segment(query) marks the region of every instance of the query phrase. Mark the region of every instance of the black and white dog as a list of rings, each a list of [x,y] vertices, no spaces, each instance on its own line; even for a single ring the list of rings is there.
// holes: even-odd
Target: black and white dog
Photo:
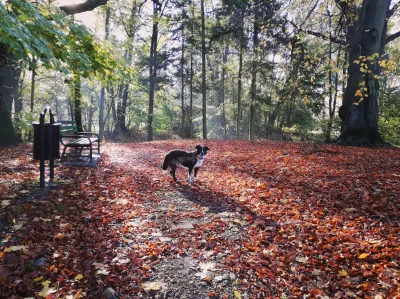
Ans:
[[[202,146],[198,145],[195,152],[188,152],[181,150],[174,150],[168,153],[165,158],[162,169],[166,171],[169,166],[171,169],[170,173],[174,180],[174,181],[178,181],[175,174],[177,167],[181,165],[188,168],[188,182],[191,183],[192,181],[192,171],[194,168],[194,172],[193,181],[196,181],[196,176],[199,169],[202,165],[204,161],[206,155],[209,148],[206,146]]]

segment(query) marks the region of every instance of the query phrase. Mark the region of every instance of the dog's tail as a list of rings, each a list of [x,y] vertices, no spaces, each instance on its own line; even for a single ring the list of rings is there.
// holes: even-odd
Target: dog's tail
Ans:
[[[168,154],[165,158],[162,168],[163,170],[167,170],[169,162],[169,157]]]

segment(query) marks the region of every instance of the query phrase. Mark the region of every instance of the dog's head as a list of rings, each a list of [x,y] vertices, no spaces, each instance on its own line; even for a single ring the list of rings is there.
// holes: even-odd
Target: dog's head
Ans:
[[[206,146],[197,145],[196,148],[197,152],[195,153],[199,156],[204,157],[207,153],[208,150],[211,150]]]

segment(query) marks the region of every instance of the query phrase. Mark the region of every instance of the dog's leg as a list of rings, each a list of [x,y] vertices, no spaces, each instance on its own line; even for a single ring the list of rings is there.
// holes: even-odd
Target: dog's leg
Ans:
[[[175,174],[176,170],[176,167],[172,167],[171,165],[171,169],[170,173],[174,180],[174,181],[178,182],[179,180],[178,181]]]
[[[193,181],[196,181],[197,171],[198,173],[199,168],[194,168],[194,176]]]
[[[188,179],[187,180],[189,184],[192,182],[192,177],[191,179],[192,173],[192,169],[194,169],[189,167],[188,170]]]

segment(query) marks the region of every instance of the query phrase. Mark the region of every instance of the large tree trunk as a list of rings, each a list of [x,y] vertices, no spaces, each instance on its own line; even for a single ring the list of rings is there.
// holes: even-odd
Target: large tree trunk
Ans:
[[[203,139],[207,139],[207,113],[206,108],[207,110],[206,91],[206,57],[205,36],[205,19],[204,4],[204,0],[201,0],[201,29],[202,61],[202,101],[203,129]]]
[[[364,0],[361,8],[358,14],[358,20],[350,29],[350,43],[349,62],[347,86],[344,96],[343,104],[339,111],[339,115],[344,123],[344,131],[338,139],[338,144],[359,146],[368,145],[383,145],[383,141],[380,136],[378,130],[378,101],[379,83],[377,79],[381,72],[377,56],[381,56],[384,52],[384,47],[386,32],[386,14],[389,8],[390,0],[376,0],[372,1]],[[378,55],[373,59],[365,59],[373,57],[371,55]]]
[[[18,63],[11,54],[8,53],[8,47],[0,43],[0,146],[6,146],[14,144],[21,141],[13,127],[11,113],[13,100],[16,95],[20,70]]]

